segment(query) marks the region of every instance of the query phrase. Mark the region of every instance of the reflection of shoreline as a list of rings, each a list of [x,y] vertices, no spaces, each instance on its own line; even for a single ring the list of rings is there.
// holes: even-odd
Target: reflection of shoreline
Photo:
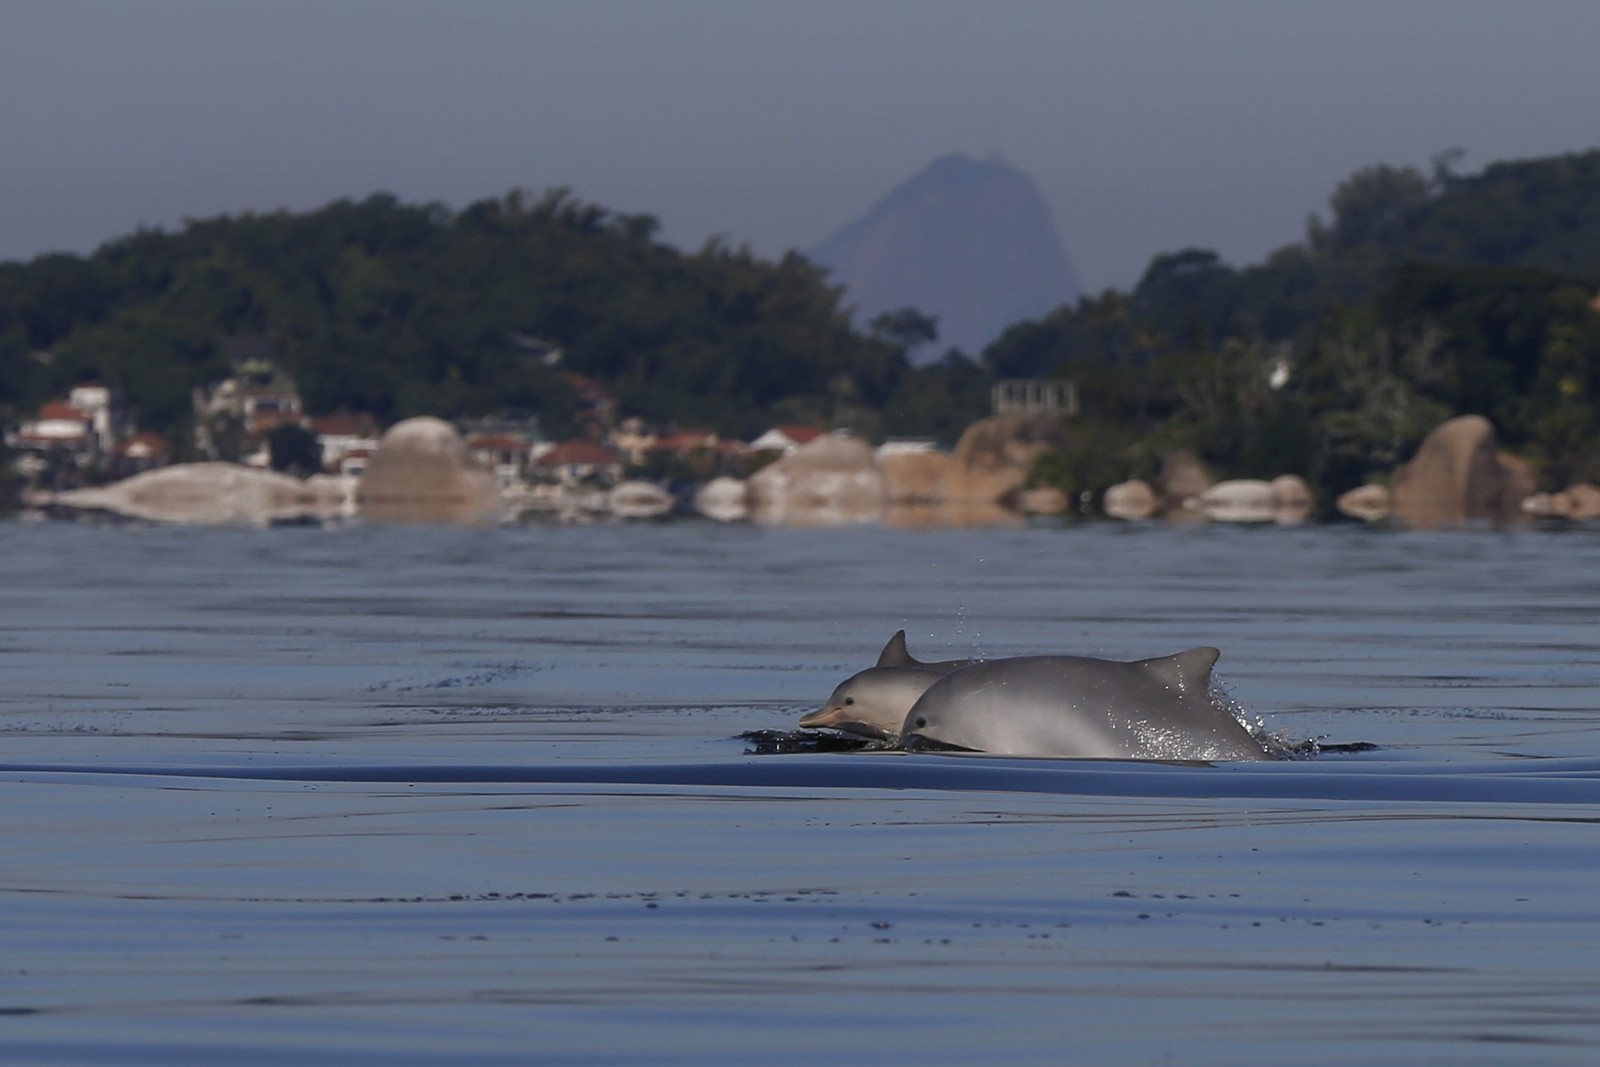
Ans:
[[[888,505],[881,523],[886,527],[899,529],[958,528],[1024,525],[1025,519],[1021,514],[994,503],[953,501],[938,503],[900,503]]]
[[[23,496],[24,505],[68,513],[108,513],[129,519],[185,525],[267,525],[290,522],[326,522],[346,519],[356,514],[356,479],[346,476],[319,475],[303,480],[281,473],[228,463],[191,463],[156,468],[110,484],[52,493],[31,493]]]

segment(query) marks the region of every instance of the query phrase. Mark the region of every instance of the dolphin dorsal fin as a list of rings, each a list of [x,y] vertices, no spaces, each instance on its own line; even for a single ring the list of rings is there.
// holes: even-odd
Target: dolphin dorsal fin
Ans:
[[[1210,688],[1212,669],[1220,656],[1219,650],[1213,647],[1196,647],[1168,656],[1135,661],[1134,665],[1145,670],[1168,688],[1203,694]]]
[[[906,641],[906,632],[902,629],[894,634],[885,645],[877,660],[876,667],[905,667],[917,665],[909,653]]]

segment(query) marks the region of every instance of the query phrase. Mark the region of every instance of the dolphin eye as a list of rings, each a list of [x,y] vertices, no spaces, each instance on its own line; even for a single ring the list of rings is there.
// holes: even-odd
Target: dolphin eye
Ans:
[[[921,728],[926,727],[927,723],[927,719],[924,717],[918,717],[915,723],[916,727]]]
[[[846,697],[843,701],[843,705],[849,706],[853,705],[855,701],[853,697]]]

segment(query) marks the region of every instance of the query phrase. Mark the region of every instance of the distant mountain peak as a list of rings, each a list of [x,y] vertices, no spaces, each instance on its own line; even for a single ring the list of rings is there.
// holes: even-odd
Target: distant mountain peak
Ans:
[[[953,346],[974,357],[1009,326],[1076,299],[1079,288],[1042,196],[1029,176],[1008,165],[997,152],[982,160],[960,153],[944,154],[887,194],[863,216],[841,228],[810,252],[812,259],[831,270],[833,280],[843,285],[861,323],[881,312],[911,306],[939,318],[939,341],[918,356],[931,360]]]

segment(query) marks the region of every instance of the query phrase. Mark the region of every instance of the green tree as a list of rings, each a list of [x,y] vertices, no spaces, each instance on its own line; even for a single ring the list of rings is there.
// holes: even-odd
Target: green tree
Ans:
[[[1427,392],[1452,411],[1485,414],[1512,441],[1524,440],[1532,431],[1528,398],[1538,382],[1547,357],[1564,352],[1556,337],[1565,329],[1570,336],[1591,318],[1591,288],[1567,276],[1537,269],[1466,266],[1420,265],[1399,270],[1374,303],[1381,327],[1394,334],[1416,334],[1429,329],[1437,335],[1437,372],[1424,384]],[[1548,381],[1541,404],[1555,402],[1560,396],[1553,383],[1568,373],[1563,369]]]
[[[1073,501],[1096,502],[1111,485],[1133,478],[1153,478],[1159,467],[1159,457],[1163,442],[1123,423],[1087,416],[1081,416],[1066,422],[1067,446],[1039,455],[1030,468],[1027,477],[1028,488],[1047,487],[1059,489]]]
[[[935,343],[938,337],[938,318],[921,312],[912,306],[879,313],[868,325],[869,334],[900,347],[907,356],[920,348]]]
[[[1174,441],[1192,449],[1231,476],[1269,477],[1288,472],[1314,478],[1318,461],[1308,413],[1297,391],[1275,384],[1275,375],[1286,369],[1290,361],[1288,346],[1259,339],[1232,338],[1214,350],[1167,357],[1160,371],[1169,378],[1175,402],[1168,430]]]
[[[1165,349],[1159,334],[1126,295],[1110,291],[1099,296],[1082,298],[1076,306],[1061,306],[1041,320],[1020,323],[1007,330],[983,352],[983,359],[997,378],[1039,378],[1074,375],[1082,364],[1107,363],[1130,367],[1146,365]]]
[[[884,410],[884,430],[888,435],[909,437],[930,436],[946,447],[953,446],[967,427],[989,413],[993,377],[985,367],[968,359],[952,349],[937,363],[908,370],[900,379]]]
[[[271,469],[304,478],[322,471],[322,453],[316,435],[304,427],[294,424],[283,424],[268,431],[267,442]]]
[[[1132,294],[1131,303],[1147,324],[1181,348],[1196,350],[1217,346],[1233,332],[1238,311],[1239,279],[1237,272],[1223,263],[1217,253],[1211,250],[1191,248],[1175,254],[1159,255],[1153,259]]]
[[[1441,334],[1428,328],[1401,338],[1363,322],[1351,321],[1319,338],[1295,368],[1299,388],[1315,416],[1321,464],[1312,475],[1336,493],[1384,475],[1413,453],[1424,436],[1454,412],[1426,392],[1444,377]]]

